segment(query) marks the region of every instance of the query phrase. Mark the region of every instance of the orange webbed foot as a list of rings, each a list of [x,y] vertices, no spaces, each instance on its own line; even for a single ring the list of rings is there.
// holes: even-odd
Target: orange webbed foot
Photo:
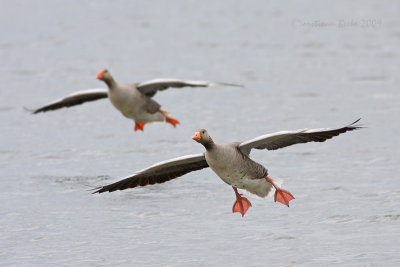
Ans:
[[[233,213],[237,212],[241,213],[242,217],[243,217],[249,208],[250,207],[252,206],[250,202],[247,198],[243,197],[240,197],[240,199],[237,199],[234,204],[232,210]]]
[[[159,110],[159,111],[165,118],[166,122],[172,124],[175,128],[176,126],[176,125],[180,123],[179,121],[171,117],[169,117],[167,112],[162,110]]]
[[[276,189],[275,194],[275,198],[274,196],[275,202],[277,201],[289,207],[289,202],[293,199],[294,199],[293,195],[289,192],[285,190],[278,188],[280,189]]]
[[[175,128],[176,126],[176,125],[180,123],[178,120],[172,118],[167,116],[166,118],[166,122],[172,124]]]
[[[241,194],[239,194],[236,187],[232,186],[236,196],[236,200],[233,206],[232,211],[233,213],[237,212],[241,213],[242,217],[243,217],[249,208],[250,207],[252,206],[250,202],[247,198],[241,196]]]
[[[265,179],[274,187],[276,191],[275,192],[274,200],[279,202],[289,207],[289,202],[293,199],[294,199],[293,195],[289,192],[277,186],[272,179],[268,176]]]
[[[144,127],[145,123],[141,122],[136,122],[135,120],[135,126],[134,130],[136,131],[139,130],[143,131],[144,129]]]

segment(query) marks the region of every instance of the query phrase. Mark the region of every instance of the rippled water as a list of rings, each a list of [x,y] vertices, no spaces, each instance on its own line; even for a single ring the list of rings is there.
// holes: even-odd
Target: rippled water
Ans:
[[[312,1],[291,3],[256,1],[70,1],[66,3],[55,1],[5,1],[0,1],[0,87],[0,128],[1,132],[0,161],[1,182],[0,195],[0,265],[48,265],[205,266],[393,266],[400,265],[399,152],[399,83],[400,7],[398,1],[338,1],[328,4]],[[192,173],[168,183],[109,194],[90,195],[89,187],[110,183],[161,160],[182,155],[200,152],[204,149],[190,138],[196,128],[206,128],[217,142],[246,140],[270,132],[303,128],[338,127],[360,118],[368,128],[341,136],[325,143],[298,145],[276,151],[254,151],[253,157],[268,168],[271,175],[284,178],[284,187],[296,197],[289,209],[272,201],[250,198],[253,205],[244,218],[230,212],[234,199],[234,192],[209,170]],[[108,68],[119,82],[143,81],[157,77],[171,77],[243,83],[247,88],[213,88],[170,90],[157,94],[154,99],[182,123],[177,129],[162,123],[147,125],[143,133],[134,133],[132,122],[125,119],[105,100],[45,114],[31,115],[23,107],[34,108],[77,90],[105,86],[94,78],[101,68]]]

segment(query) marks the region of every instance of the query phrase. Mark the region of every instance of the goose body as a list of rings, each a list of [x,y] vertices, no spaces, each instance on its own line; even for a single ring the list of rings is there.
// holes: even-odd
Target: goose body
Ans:
[[[160,106],[157,102],[143,94],[133,85],[126,84],[124,85],[120,85],[115,87],[110,90],[108,95],[110,100],[114,107],[120,111],[126,118],[132,119],[137,122],[147,123],[152,122],[160,122],[165,121],[165,117],[160,111]]]
[[[239,146],[240,143],[232,143],[230,144],[216,144],[211,148],[206,150],[205,155],[205,159],[212,170],[226,183],[232,186],[245,190],[250,193],[258,196],[264,198],[274,191],[272,185],[264,179],[269,174],[266,168],[260,164],[254,161],[240,151]]]
[[[33,111],[33,114],[54,110],[66,107],[72,107],[87,102],[101,99],[108,98],[114,107],[122,113],[125,117],[135,121],[135,131],[144,129],[144,124],[152,122],[160,122],[164,121],[171,124],[175,127],[180,122],[173,118],[169,117],[166,111],[161,110],[161,105],[151,98],[159,91],[163,91],[169,88],[198,87],[206,87],[218,85],[225,86],[232,86],[243,87],[240,85],[225,83],[220,83],[204,81],[191,81],[167,78],[165,79],[155,79],[141,83],[123,84],[118,84],[114,79],[109,71],[106,69],[98,72],[97,79],[104,81],[107,85],[109,89],[92,89],[76,92],[66,97],[59,99],[37,109]]]
[[[227,144],[216,144],[205,129],[201,129],[195,132],[191,139],[203,145],[206,151],[202,154],[197,154],[189,155],[160,162],[111,184],[96,188],[94,193],[112,192],[117,190],[121,190],[158,183],[162,183],[181,176],[190,172],[209,167],[226,183],[232,186],[236,196],[236,200],[232,208],[233,212],[239,212],[244,216],[251,204],[248,199],[239,194],[237,188],[245,190],[262,198],[267,197],[270,193],[275,192],[274,199],[283,204],[289,206],[289,202],[294,198],[292,194],[280,187],[281,179],[269,176],[267,169],[260,164],[252,160],[249,156],[252,149],[261,149],[274,150],[300,143],[315,142],[323,142],[334,137],[346,132],[358,129],[363,127],[355,124],[360,120],[358,120],[346,126],[340,128],[308,129],[292,131],[283,131],[275,133],[263,135],[247,141]]]

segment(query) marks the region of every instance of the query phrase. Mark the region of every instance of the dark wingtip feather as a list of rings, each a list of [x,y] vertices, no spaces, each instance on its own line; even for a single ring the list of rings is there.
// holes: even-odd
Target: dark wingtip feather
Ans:
[[[224,86],[239,87],[244,88],[245,86],[241,84],[237,84],[222,82],[216,82],[216,84]]]
[[[101,187],[96,187],[88,190],[90,191],[95,190],[97,190],[91,193],[92,194],[94,194],[99,193],[99,194],[103,192],[101,190],[104,188],[100,186]]]
[[[352,130],[360,129],[363,128],[367,128],[362,124],[356,124],[362,119],[360,118],[358,119],[347,126],[346,127],[351,129]]]
[[[39,111],[29,108],[28,108],[24,106],[23,109],[26,111],[32,113],[30,114],[35,114]]]
[[[31,109],[28,109],[26,110],[31,112],[31,114],[37,114],[39,113],[48,111],[49,109],[46,108],[48,107],[41,107],[43,108],[39,108],[35,110]]]

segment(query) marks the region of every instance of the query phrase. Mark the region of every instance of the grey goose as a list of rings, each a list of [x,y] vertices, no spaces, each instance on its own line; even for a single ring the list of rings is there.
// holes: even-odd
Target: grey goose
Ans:
[[[205,129],[199,129],[191,138],[204,146],[206,150],[205,153],[189,155],[160,162],[114,183],[107,185],[95,188],[93,193],[112,192],[118,190],[123,190],[136,187],[162,183],[181,176],[187,173],[209,167],[226,183],[232,186],[236,196],[236,200],[231,211],[241,213],[243,216],[251,205],[250,201],[246,198],[239,194],[237,188],[243,189],[249,193],[254,194],[264,199],[275,191],[274,200],[288,206],[290,201],[294,198],[292,194],[285,190],[280,188],[281,184],[281,179],[271,177],[268,173],[267,169],[260,164],[252,160],[249,156],[252,149],[261,149],[274,150],[300,143],[315,142],[323,142],[334,137],[346,132],[362,128],[362,126],[356,124],[360,119],[344,127],[339,128],[309,129],[290,131],[282,131],[270,134],[263,135],[253,139],[243,142],[238,142],[227,144],[216,144]]]
[[[225,83],[202,81],[190,81],[175,79],[155,79],[145,82],[129,84],[118,84],[114,79],[109,71],[105,69],[98,72],[97,79],[104,81],[107,85],[109,89],[102,89],[102,88],[79,91],[50,103],[33,111],[33,114],[59,109],[65,107],[69,107],[81,104],[85,102],[94,101],[99,99],[108,98],[114,106],[117,109],[126,117],[135,121],[135,131],[139,130],[143,131],[145,123],[164,121],[171,124],[175,127],[179,123],[176,119],[169,117],[167,112],[161,109],[161,105],[151,98],[159,91],[165,90],[172,87],[176,88],[189,87],[206,87],[218,85],[225,86],[234,86],[241,87],[243,86],[229,83]]]

